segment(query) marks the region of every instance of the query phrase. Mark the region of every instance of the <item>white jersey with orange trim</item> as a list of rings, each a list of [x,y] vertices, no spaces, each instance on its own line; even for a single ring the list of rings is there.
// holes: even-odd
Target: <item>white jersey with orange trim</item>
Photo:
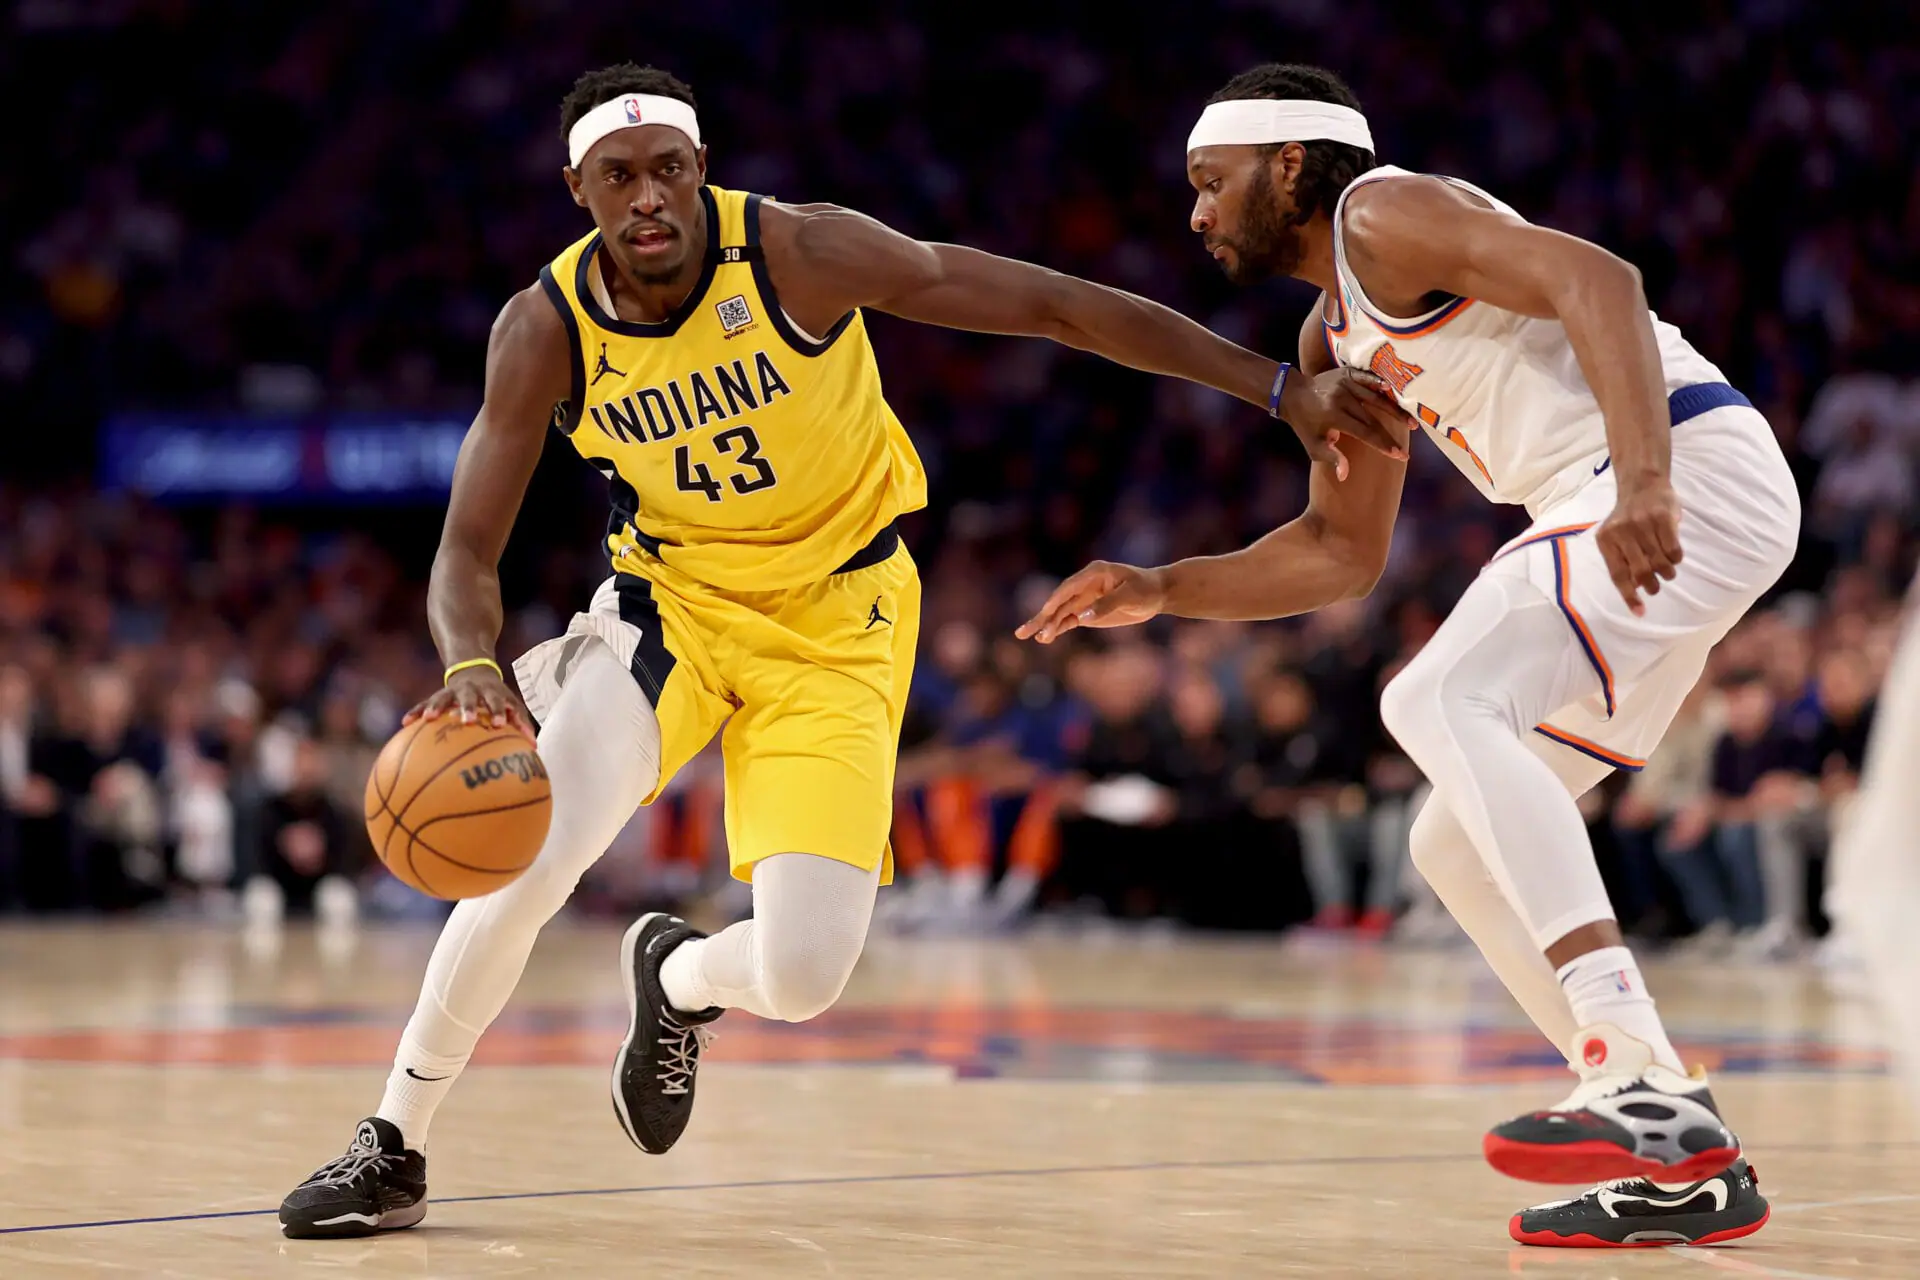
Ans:
[[[1561,321],[1533,318],[1466,297],[1453,297],[1419,317],[1392,318],[1369,299],[1349,266],[1344,244],[1344,209],[1353,192],[1370,183],[1420,175],[1395,166],[1380,166],[1360,176],[1342,195],[1335,210],[1335,259],[1339,290],[1323,320],[1329,346],[1338,364],[1374,372],[1392,387],[1402,405],[1420,419],[1426,433],[1485,496],[1495,502],[1524,505],[1533,516],[1568,499],[1608,468],[1608,449],[1603,418]],[[1651,316],[1669,395],[1698,384],[1724,384],[1724,374],[1690,345],[1676,327]],[[1513,208],[1463,180],[1432,175],[1517,218]]]

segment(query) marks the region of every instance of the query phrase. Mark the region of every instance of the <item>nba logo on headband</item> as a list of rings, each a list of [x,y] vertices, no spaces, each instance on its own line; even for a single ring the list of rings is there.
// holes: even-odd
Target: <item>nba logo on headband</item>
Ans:
[[[577,170],[588,151],[601,139],[618,130],[643,125],[661,126],[681,131],[696,150],[701,146],[699,127],[694,107],[673,97],[641,93],[632,93],[610,99],[584,114],[568,131],[569,164]]]

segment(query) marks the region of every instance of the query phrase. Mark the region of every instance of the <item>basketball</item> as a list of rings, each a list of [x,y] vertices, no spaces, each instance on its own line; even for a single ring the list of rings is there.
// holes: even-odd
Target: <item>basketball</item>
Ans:
[[[365,788],[365,816],[372,845],[389,871],[413,888],[439,899],[458,900],[484,895],[511,883],[536,859],[551,819],[551,795],[547,772],[532,744],[520,732],[447,717],[415,720],[393,736],[378,755]]]

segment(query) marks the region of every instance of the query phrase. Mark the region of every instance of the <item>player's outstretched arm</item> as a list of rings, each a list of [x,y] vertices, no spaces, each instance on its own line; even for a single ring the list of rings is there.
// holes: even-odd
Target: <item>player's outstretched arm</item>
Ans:
[[[917,242],[864,215],[832,205],[772,206],[762,208],[762,231],[776,288],[786,305],[809,305],[829,324],[855,307],[870,307],[908,319],[976,332],[1045,337],[1134,368],[1207,385],[1267,410],[1279,367],[1275,361],[1246,350],[1165,306],[1123,291],[963,246]],[[1345,435],[1394,456],[1405,457],[1409,422],[1391,401],[1376,393],[1313,397],[1296,377],[1288,379],[1279,413],[1297,433],[1313,458],[1344,474],[1345,461],[1336,444]]]
[[[460,448],[440,544],[432,567],[428,596],[429,625],[443,662],[450,667],[474,658],[494,658],[503,619],[497,567],[542,449],[555,404],[570,395],[572,354],[561,320],[537,285],[513,297],[497,317],[489,340],[483,404]],[[450,711],[512,723],[530,733],[530,723],[497,670],[481,664],[453,674],[444,688],[408,715],[439,715]]]
[[[1367,183],[1347,200],[1345,240],[1351,264],[1373,296],[1414,296],[1441,291],[1482,300],[1500,308],[1561,323],[1603,415],[1619,494],[1614,512],[1595,534],[1615,584],[1634,613],[1644,612],[1638,593],[1658,594],[1660,579],[1673,579],[1681,557],[1678,501],[1670,485],[1670,423],[1662,365],[1639,270],[1593,243],[1521,221],[1433,178]]]
[[[1037,613],[1016,630],[1017,637],[1049,643],[1074,627],[1112,627],[1142,622],[1160,614],[1199,619],[1256,620],[1290,616],[1370,593],[1385,568],[1404,480],[1405,463],[1368,450],[1354,455],[1346,482],[1336,484],[1327,465],[1312,467],[1308,509],[1299,517],[1239,551],[1221,556],[1193,557],[1153,569],[1096,561],[1062,583]],[[1333,368],[1318,326],[1317,309],[1301,331],[1300,364],[1318,389],[1351,377],[1351,371]]]

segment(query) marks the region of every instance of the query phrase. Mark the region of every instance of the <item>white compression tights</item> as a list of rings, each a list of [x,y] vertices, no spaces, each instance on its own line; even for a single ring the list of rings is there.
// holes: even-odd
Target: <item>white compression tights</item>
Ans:
[[[1536,1027],[1563,1053],[1579,1028],[1556,972],[1494,879],[1449,804],[1437,792],[1430,795],[1413,823],[1409,838],[1411,860]],[[1529,745],[1549,765],[1571,798],[1584,794],[1610,771],[1608,766],[1560,746],[1537,734]]]
[[[1598,679],[1577,647],[1568,624],[1555,603],[1525,580],[1485,573],[1468,588],[1447,620],[1382,694],[1382,721],[1434,787],[1422,817],[1430,846],[1443,813],[1451,815],[1526,929],[1536,951],[1543,950],[1577,927],[1614,917],[1570,785],[1532,748],[1533,728],[1570,703],[1598,691]]]
[[[412,1147],[423,1148],[432,1114],[515,988],[540,930],[568,899],[582,874],[604,853],[652,786],[659,769],[660,735],[654,713],[630,672],[604,644],[590,639],[583,646],[563,691],[538,735],[538,748],[549,775],[553,801],[552,820],[545,843],[531,868],[504,889],[456,904],[431,955],[417,1006],[402,1037],[379,1115],[398,1125]]]
[[[581,876],[603,853],[653,786],[659,770],[660,734],[654,713],[631,674],[601,642],[587,641],[537,739],[553,793],[553,818],[545,844],[530,870],[503,890],[455,905],[432,954],[416,1009],[401,1039],[379,1115],[398,1125],[410,1145],[423,1150],[433,1114],[518,983],[539,931],[567,900]],[[880,871],[869,872],[813,855],[794,853],[768,857],[755,868],[755,918],[726,929],[710,940],[675,949],[701,961],[694,974],[701,1005],[716,1003],[794,1022],[812,1017],[836,1000],[862,950]]]

